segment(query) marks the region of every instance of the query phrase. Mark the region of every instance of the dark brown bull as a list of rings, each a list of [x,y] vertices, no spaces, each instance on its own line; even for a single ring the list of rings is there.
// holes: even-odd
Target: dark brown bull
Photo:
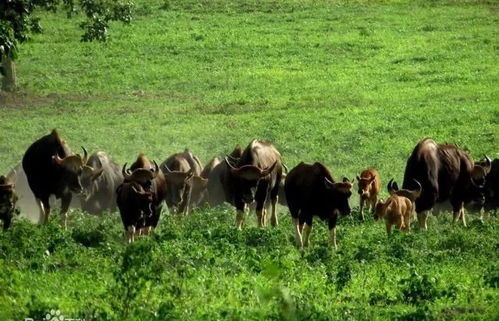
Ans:
[[[164,176],[156,162],[151,163],[143,154],[140,154],[135,162],[131,165],[130,169],[126,170],[126,163],[123,167],[122,172],[124,178],[124,182],[117,190],[117,202],[124,225],[129,234],[147,234],[153,230],[158,224],[162,208],[162,203],[166,195],[166,181]]]
[[[182,153],[176,153],[167,158],[160,166],[160,168],[166,177],[167,185],[167,189],[166,202],[171,213],[176,212],[183,215],[188,215],[189,211],[192,206],[197,206],[207,186],[207,181],[200,176],[201,172],[201,163],[197,157],[187,150]],[[194,200],[192,197],[195,191]]]
[[[82,189],[80,181],[80,174],[87,159],[86,151],[83,158],[80,155],[71,153],[68,147],[60,137],[55,129],[48,135],[44,136],[33,143],[27,150],[23,158],[22,163],[29,185],[35,197],[41,212],[41,216],[44,223],[48,221],[50,210],[49,198],[51,194],[61,199],[61,218],[63,226],[66,227],[67,213],[72,197],[72,192],[77,194],[81,193]]]
[[[298,247],[305,247],[309,245],[309,239],[312,228],[313,217],[317,216],[321,219],[327,222],[330,233],[330,240],[335,249],[337,248],[336,239],[336,226],[338,214],[348,215],[351,211],[348,200],[351,195],[352,183],[347,179],[343,177],[343,182],[335,182],[327,168],[322,164],[318,162],[311,165],[301,162],[287,174],[285,185],[285,191],[289,208],[293,222],[293,227],[295,231],[296,243]]]
[[[271,223],[274,227],[278,224],[278,220],[276,212],[276,206],[278,199],[278,194],[279,184],[282,174],[282,166],[280,154],[271,143],[253,140],[243,152],[241,157],[236,162],[226,157],[225,162],[229,168],[229,174],[233,183],[234,199],[233,203],[236,208],[236,227],[241,230],[244,220],[244,212],[245,206],[255,202],[256,208],[257,223],[260,228],[266,225],[266,205],[270,202],[272,208],[271,217]]]
[[[364,206],[367,202],[367,208],[374,212],[374,211],[378,196],[381,190],[381,181],[379,173],[374,169],[366,169],[361,172],[356,178],[358,182],[358,190],[360,202],[359,210],[360,212],[361,218],[364,222],[364,214],[363,212]]]
[[[97,151],[91,155],[82,170],[80,179],[82,184],[83,192],[80,197],[81,206],[83,210],[95,215],[100,215],[105,210],[110,210],[114,211],[116,208],[116,189],[123,181],[123,177],[120,166],[110,159],[106,153],[102,151]]]
[[[3,230],[6,231],[10,226],[15,213],[15,208],[17,197],[14,189],[14,185],[9,179],[2,175],[0,178],[0,221],[3,221]]]
[[[474,165],[472,158],[463,150],[454,145],[438,144],[429,137],[418,143],[407,162],[404,176],[403,189],[417,189],[414,179],[421,183],[422,191],[420,196],[415,202],[420,227],[427,229],[427,211],[431,210],[435,204],[449,200],[453,209],[455,222],[462,218],[463,225],[466,226],[464,210],[464,204],[483,197],[483,189],[486,175],[491,164],[486,164],[486,166]]]

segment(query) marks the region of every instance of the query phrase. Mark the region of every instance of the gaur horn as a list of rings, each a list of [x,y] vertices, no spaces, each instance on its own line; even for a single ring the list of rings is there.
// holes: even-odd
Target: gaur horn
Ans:
[[[390,194],[394,194],[392,193],[396,192],[396,190],[393,185],[393,180],[395,179],[391,178],[393,179],[390,179],[389,183],[388,181],[387,189],[389,193]]]
[[[166,173],[170,173],[173,171],[171,170],[170,170],[168,166],[167,166],[165,162],[164,167],[165,171],[166,169]]]
[[[486,167],[490,167],[492,162],[490,158],[485,154],[484,153],[484,157],[486,161]]]
[[[63,160],[63,159],[60,158],[59,155],[55,154],[57,155],[53,155],[52,158],[55,162],[57,165],[61,165]]]
[[[83,156],[82,163],[85,165],[87,163],[88,159],[88,153],[86,149],[82,146],[81,147],[84,153],[84,158]]]
[[[153,177],[154,179],[157,175],[159,170],[159,167],[156,161],[154,160],[153,159],[154,168],[151,168],[151,172],[153,173]]]
[[[420,197],[419,196],[421,195],[422,191],[422,186],[418,180],[414,179],[413,180],[416,184],[418,187],[418,189],[413,191],[413,195],[415,196],[415,199]]]
[[[234,170],[236,170],[239,168],[234,167],[230,162],[228,158],[228,156],[231,156],[229,155],[224,158],[225,160],[225,161],[230,168]]]
[[[127,163],[126,162],[123,166],[122,170],[122,174],[125,180],[130,180],[132,175],[131,175],[129,170],[126,170]]]

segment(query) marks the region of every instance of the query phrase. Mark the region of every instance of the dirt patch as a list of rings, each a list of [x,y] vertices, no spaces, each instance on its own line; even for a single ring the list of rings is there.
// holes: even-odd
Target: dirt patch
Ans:
[[[62,100],[64,101],[79,102],[106,101],[116,101],[122,99],[132,98],[137,99],[157,99],[180,100],[188,100],[195,101],[200,99],[196,97],[187,97],[173,93],[155,93],[140,91],[134,91],[130,93],[125,93],[121,95],[103,95],[93,96],[81,94],[60,94],[52,93],[45,95],[36,95],[20,91],[11,93],[0,91],[0,108],[33,108],[40,105],[49,104]]]

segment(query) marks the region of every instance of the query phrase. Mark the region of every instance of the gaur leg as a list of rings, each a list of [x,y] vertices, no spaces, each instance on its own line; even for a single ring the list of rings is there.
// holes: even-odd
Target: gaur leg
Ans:
[[[11,213],[6,213],[4,217],[3,218],[3,231],[7,231],[11,223],[12,218],[10,214]]]
[[[303,217],[304,217],[303,215],[303,211],[300,211],[299,228],[301,234],[303,235],[303,231],[305,223],[305,221]]]
[[[188,187],[187,186],[184,190],[182,197],[182,201],[178,208],[179,214],[187,216],[189,213],[189,206],[191,198],[191,194],[192,188]]]
[[[427,221],[428,211],[424,211],[420,213],[417,213],[417,217],[420,229],[421,228],[425,228],[423,229],[427,230]]]
[[[338,214],[336,213],[329,219],[328,223],[329,233],[329,237],[331,245],[333,246],[335,250],[337,249],[336,234],[336,227]]]
[[[45,224],[47,223],[49,218],[50,212],[50,205],[48,195],[47,197],[37,198],[36,199],[38,206],[39,206],[42,220],[42,223]]]
[[[72,197],[71,193],[66,194],[62,195],[61,200],[61,224],[64,228],[65,230],[67,227],[67,214],[71,201]]]
[[[364,213],[363,213],[365,201],[362,197],[361,195],[360,199],[360,203],[359,207],[360,217],[363,222],[365,220]]]
[[[256,212],[257,219],[257,223],[258,227],[264,227],[265,225],[265,215],[264,210],[265,202],[267,198],[268,190],[268,182],[262,181],[260,181],[257,186],[255,194]]]
[[[127,231],[128,243],[130,243],[134,242],[135,228],[135,226],[131,225],[129,227],[128,225]]]
[[[279,194],[279,187],[280,189],[279,183],[281,180],[281,174],[278,174],[276,178],[276,182],[275,186],[271,189],[270,193],[271,207],[272,212],[271,213],[271,225],[275,228],[278,224],[278,219],[276,210],[276,206],[278,202]]]
[[[298,218],[293,217],[292,220],[294,228],[295,234],[295,238],[296,246],[300,248],[304,247],[303,246],[303,243],[302,236],[301,232]]]
[[[271,205],[272,209],[271,216],[271,224],[274,228],[275,227],[278,225],[278,219],[276,211],[276,205],[278,201],[278,197],[275,197],[277,198],[271,200]]]
[[[392,224],[388,221],[386,221],[386,230],[388,235],[390,235],[392,230]]]
[[[461,218],[462,218],[463,224],[466,228],[466,224],[464,214],[464,203],[462,202],[458,202],[456,203],[452,202],[453,210],[453,223],[455,223]]]
[[[303,247],[308,247],[310,243],[310,235],[312,231],[313,227],[312,224],[313,220],[312,219],[312,215],[307,215],[307,217],[305,221],[305,225],[303,228]]]
[[[236,228],[239,230],[241,230],[244,222],[244,215],[245,207],[246,207],[244,203],[241,199],[237,198],[235,199],[236,215]]]
[[[404,215],[403,216],[404,230],[405,232],[409,232],[410,230],[410,217],[412,210],[413,209],[407,209]]]
[[[371,214],[374,214],[377,201],[377,196],[375,195],[371,198],[370,202],[371,201],[370,207],[371,205],[370,211],[371,209]]]

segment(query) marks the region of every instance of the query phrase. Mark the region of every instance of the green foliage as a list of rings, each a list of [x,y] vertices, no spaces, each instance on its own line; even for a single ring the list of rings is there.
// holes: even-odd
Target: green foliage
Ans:
[[[409,277],[401,280],[401,293],[403,296],[403,301],[415,304],[417,304],[423,301],[431,301],[437,299],[441,295],[438,288],[438,280],[436,277],[426,274],[427,273],[422,274],[418,273],[414,268]]]
[[[40,22],[40,17],[33,16],[36,9],[40,9],[55,12],[62,5],[67,12],[69,18],[77,12],[77,7],[73,0],[51,0],[47,1],[31,0],[12,0],[0,2],[0,61],[4,54],[17,59],[18,44],[27,41],[30,37],[30,33],[42,33],[42,28]],[[86,16],[87,20],[79,25],[85,32],[82,36],[82,41],[93,41],[91,40],[106,41],[108,37],[107,30],[111,21],[121,21],[125,23],[130,23],[132,16],[131,11],[134,4],[130,1],[85,0],[80,0],[79,6]]]

